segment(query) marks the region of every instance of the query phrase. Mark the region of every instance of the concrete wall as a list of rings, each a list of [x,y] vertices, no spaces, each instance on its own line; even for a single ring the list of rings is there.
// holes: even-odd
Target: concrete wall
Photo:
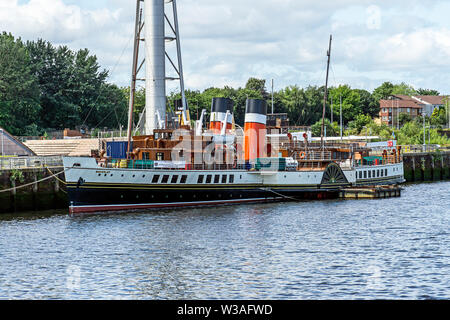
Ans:
[[[49,180],[20,189],[0,193],[0,213],[8,213],[30,211],[35,211],[53,209],[61,209],[68,208],[68,202],[64,184],[53,178]],[[35,168],[31,169],[9,170],[0,170],[0,191],[27,184],[51,176],[48,170],[44,168]],[[52,172],[55,173],[62,171],[62,168],[51,168]],[[21,178],[14,181],[11,179],[14,175]],[[64,174],[60,174],[59,178],[64,181]]]
[[[405,179],[409,182],[434,181],[445,180],[450,180],[450,152],[436,152],[432,153],[413,153],[404,155],[404,169]]]

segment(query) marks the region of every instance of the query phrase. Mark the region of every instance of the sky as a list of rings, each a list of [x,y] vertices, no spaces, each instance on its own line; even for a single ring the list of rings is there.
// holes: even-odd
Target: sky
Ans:
[[[302,87],[325,84],[328,42],[331,33],[333,37],[329,86],[348,84],[352,87],[371,91],[386,81],[396,83],[405,82],[416,88],[436,89],[443,94],[449,94],[450,66],[450,20],[447,16],[450,11],[450,1],[436,0],[334,0],[177,0],[186,88],[197,90],[224,86],[243,87],[249,77],[266,78],[268,90],[273,78],[276,91],[292,84]],[[0,31],[10,32],[15,36],[27,40],[45,39],[56,45],[65,45],[74,50],[87,48],[97,56],[102,67],[110,71],[109,81],[125,87],[130,84],[135,10],[136,0],[0,0]],[[168,52],[173,54],[173,44],[168,44]],[[176,90],[176,84],[171,83],[168,90]]]

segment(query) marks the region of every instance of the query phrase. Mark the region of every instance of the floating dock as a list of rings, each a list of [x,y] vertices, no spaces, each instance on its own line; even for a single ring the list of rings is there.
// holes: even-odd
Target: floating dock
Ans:
[[[339,198],[344,199],[379,199],[397,197],[401,197],[402,188],[397,185],[393,185],[391,186],[384,186],[362,187],[352,187],[343,189],[339,191]]]

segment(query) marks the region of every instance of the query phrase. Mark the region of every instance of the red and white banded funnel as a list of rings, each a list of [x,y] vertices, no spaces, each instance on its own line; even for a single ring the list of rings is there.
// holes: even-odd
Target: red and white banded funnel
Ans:
[[[255,99],[248,99],[246,103],[246,109],[244,133],[244,139],[245,161],[250,162],[254,161],[258,158],[265,158],[266,133],[267,111],[267,104],[265,100]]]
[[[213,98],[212,101],[211,109],[210,130],[219,135],[222,130],[224,121],[227,116],[227,112],[231,113],[226,122],[227,123],[226,127],[227,131],[232,129],[232,124],[233,104],[233,100],[226,98]]]

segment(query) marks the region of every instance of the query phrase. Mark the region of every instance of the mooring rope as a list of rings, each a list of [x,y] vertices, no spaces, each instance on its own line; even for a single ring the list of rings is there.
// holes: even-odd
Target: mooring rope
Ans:
[[[63,172],[61,172],[55,175],[47,166],[46,169],[51,173],[49,174],[54,175],[55,179],[61,183],[65,185],[67,184],[66,182],[59,178],[57,176]]]
[[[33,185],[38,184],[42,182],[56,177],[56,176],[69,170],[73,168],[68,168],[56,174],[54,174],[50,176],[37,181],[20,186],[15,187],[3,190],[0,190],[0,193],[10,192],[11,191],[28,187]]]
[[[295,201],[299,201],[299,199],[298,199],[284,195],[276,192],[271,189],[267,188],[260,188],[260,190],[267,191],[271,192],[286,199],[292,200]]]

